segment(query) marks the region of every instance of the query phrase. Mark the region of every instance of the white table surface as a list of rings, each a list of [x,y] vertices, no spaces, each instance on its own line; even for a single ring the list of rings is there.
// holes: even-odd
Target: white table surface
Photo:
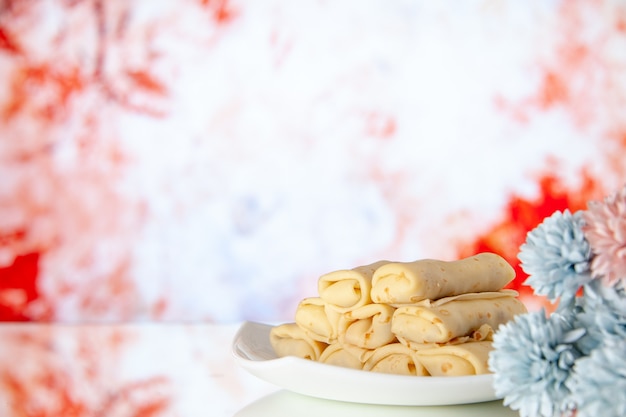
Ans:
[[[59,415],[88,416],[177,417],[322,416],[327,417],[352,415],[367,416],[443,416],[517,417],[518,413],[504,407],[500,401],[454,406],[420,407],[370,405],[324,400],[289,392],[251,375],[236,363],[230,347],[240,323],[223,325],[200,323],[156,324],[87,324],[73,325],[51,324],[0,324],[0,411],[0,415],[8,417],[30,415]]]

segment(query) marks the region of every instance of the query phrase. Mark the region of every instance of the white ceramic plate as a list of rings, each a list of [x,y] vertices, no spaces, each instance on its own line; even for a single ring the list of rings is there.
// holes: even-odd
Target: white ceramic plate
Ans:
[[[320,398],[358,403],[394,405],[441,405],[464,404],[497,400],[493,387],[493,376],[489,374],[485,375],[454,377],[417,377],[368,372],[335,366],[294,357],[277,358],[269,341],[270,325],[246,321],[240,328],[234,339],[232,348],[235,359],[239,365],[252,374],[266,381],[293,392]]]

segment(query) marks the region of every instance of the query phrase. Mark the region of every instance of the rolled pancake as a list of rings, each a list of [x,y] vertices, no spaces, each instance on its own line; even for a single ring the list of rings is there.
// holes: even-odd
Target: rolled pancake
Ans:
[[[368,351],[364,349],[346,346],[339,343],[334,343],[326,347],[326,348],[319,357],[318,361],[322,363],[355,369],[362,369],[364,361]]]
[[[322,275],[318,280],[318,294],[324,301],[333,306],[340,312],[345,312],[370,303],[371,301],[370,295],[371,289],[372,277],[377,268],[388,263],[388,261],[378,261],[378,262],[348,270],[341,270],[335,271]]]
[[[339,320],[338,331],[338,339],[340,343],[353,345],[361,348],[370,349],[374,349],[389,343],[397,339],[391,330],[391,322],[394,311],[394,307],[384,304],[369,304],[342,314]]]
[[[398,338],[402,338],[415,343],[445,343],[455,338],[469,335],[487,323],[492,329],[497,329],[499,325],[507,322],[517,315],[527,311],[523,303],[515,297],[519,294],[512,290],[503,290],[496,292],[473,293],[444,298],[433,302],[426,300],[416,304],[399,306],[394,313],[392,320],[392,331]]]
[[[478,329],[473,331],[471,334],[464,336],[456,337],[445,343],[420,343],[414,342],[403,337],[397,337],[398,341],[409,348],[415,350],[421,350],[429,348],[433,348],[451,344],[459,344],[471,342],[486,341],[493,341],[493,335],[494,331],[489,324],[483,324]]]
[[[326,344],[312,339],[295,323],[285,323],[271,328],[270,333],[270,343],[278,357],[293,356],[305,359],[313,360],[317,361],[324,350],[327,346]]]
[[[488,364],[489,354],[492,349],[492,342],[486,341],[480,342],[472,342],[454,345],[447,345],[435,348],[416,351],[417,358],[426,369],[431,376],[459,376],[484,374],[489,373]]]
[[[417,352],[399,343],[394,343],[385,345],[374,350],[364,364],[363,370],[375,372],[388,373],[402,375],[423,376],[427,376],[428,372],[419,360],[416,354]]]
[[[441,298],[467,293],[499,291],[515,278],[514,268],[500,256],[493,253],[482,253],[464,259],[453,261],[445,261],[429,259],[418,260],[413,262],[391,262],[381,266],[376,270],[372,278],[371,298],[373,302],[390,304],[413,303],[428,299],[435,300]]]
[[[329,344],[333,343],[337,341],[339,321],[341,314],[328,306],[326,302],[318,297],[310,297],[302,300],[297,307],[295,315],[295,321],[305,332],[308,336],[315,340]]]

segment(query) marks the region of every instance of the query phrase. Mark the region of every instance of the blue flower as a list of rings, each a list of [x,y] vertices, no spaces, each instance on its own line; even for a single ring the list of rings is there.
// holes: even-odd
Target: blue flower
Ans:
[[[604,206],[590,204],[588,212],[555,212],[529,233],[518,254],[522,268],[529,276],[525,283],[533,288],[535,294],[545,296],[554,303],[558,301],[557,311],[547,318],[544,312],[527,313],[500,327],[494,335],[493,350],[488,364],[494,373],[494,386],[497,394],[504,397],[505,404],[520,411],[521,416],[559,417],[563,415],[620,417],[626,415],[626,288],[625,267],[624,244],[626,237],[626,187],[618,200]],[[600,263],[599,255],[606,255]]]
[[[590,263],[592,254],[590,246],[582,230],[584,223],[581,210],[573,215],[566,209],[564,212],[557,211],[547,218],[538,226],[527,234],[526,241],[520,248],[519,258],[522,268],[529,276],[525,284],[531,286],[536,294],[545,296],[553,302],[560,298],[560,305],[569,308],[572,304],[578,290],[591,280]]]
[[[626,289],[623,283],[619,282],[611,286],[605,285],[601,280],[593,280],[585,285],[584,288],[583,298],[588,309],[589,308],[596,308],[600,306],[604,306],[615,314],[626,317]]]
[[[588,331],[578,342],[577,347],[586,355],[603,344],[613,339],[618,340],[626,340],[626,293],[621,282],[614,286],[607,286],[597,279],[584,286],[584,294],[579,300],[580,310],[574,317],[578,327],[583,327]]]
[[[570,409],[570,389],[564,384],[570,376],[574,362],[582,355],[574,343],[584,334],[584,330],[573,328],[573,321],[555,312],[547,318],[543,310],[516,316],[515,319],[500,327],[494,335],[493,348],[489,360],[489,366],[494,375],[494,385],[497,395],[504,397],[504,404],[515,410],[519,410],[521,416],[555,417]]]
[[[566,383],[572,393],[572,398],[576,401],[577,417],[621,417],[626,416],[626,339],[612,339],[599,348],[594,350],[591,354],[577,360],[572,377]]]

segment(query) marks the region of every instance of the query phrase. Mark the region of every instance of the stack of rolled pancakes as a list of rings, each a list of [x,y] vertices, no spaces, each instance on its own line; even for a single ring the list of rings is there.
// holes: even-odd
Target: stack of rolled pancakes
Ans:
[[[492,336],[495,329],[526,310],[516,291],[503,289],[516,276],[513,268],[499,255],[492,253],[483,253],[460,260],[452,261],[425,259],[410,262],[394,262],[382,261],[348,270],[334,271],[321,276],[318,281],[318,297],[305,298],[297,306],[294,323],[286,323],[273,327],[270,332],[270,341],[278,357],[290,355],[330,364],[369,371],[418,376],[452,376],[484,374],[489,372],[487,362],[492,346]]]

